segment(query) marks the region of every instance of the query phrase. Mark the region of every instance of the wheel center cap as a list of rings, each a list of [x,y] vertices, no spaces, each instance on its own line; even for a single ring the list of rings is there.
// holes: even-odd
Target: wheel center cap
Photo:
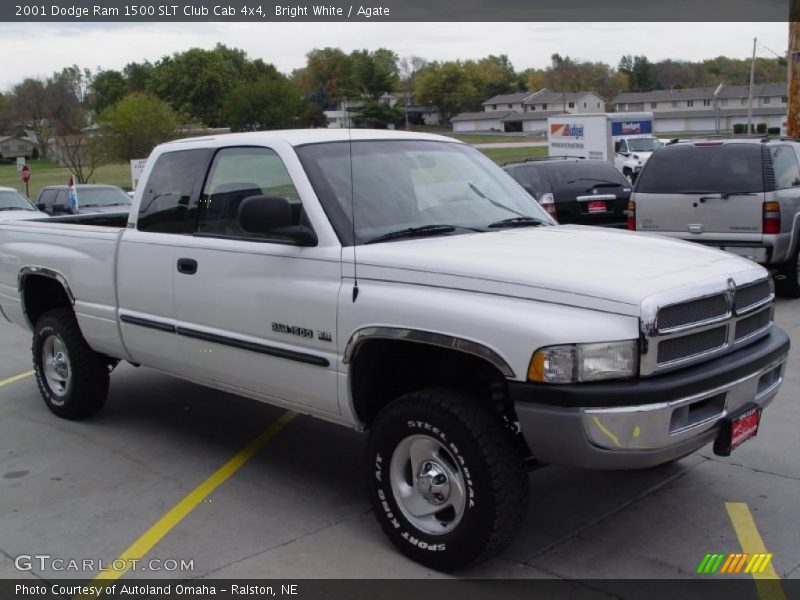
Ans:
[[[450,482],[444,469],[437,463],[433,461],[424,461],[420,467],[417,477],[416,483],[416,487],[425,500],[434,505],[440,505],[445,503],[449,497],[450,493]]]

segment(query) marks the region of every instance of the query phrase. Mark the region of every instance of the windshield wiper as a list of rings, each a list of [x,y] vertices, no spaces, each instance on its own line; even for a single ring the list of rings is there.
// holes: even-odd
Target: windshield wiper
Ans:
[[[367,240],[364,244],[369,244],[398,239],[441,235],[451,233],[456,230],[456,226],[448,225],[422,225],[424,226],[410,227],[405,229],[389,232]]]
[[[487,196],[471,182],[467,182],[469,187],[476,195],[486,200],[493,205],[524,218],[525,215],[499,202],[492,199]]]
[[[0,211],[23,211],[32,210],[34,209],[22,207],[0,207]]]
[[[543,221],[535,218],[524,216],[520,216],[502,220],[492,223],[488,227],[493,229],[536,226],[545,225],[547,224]]]

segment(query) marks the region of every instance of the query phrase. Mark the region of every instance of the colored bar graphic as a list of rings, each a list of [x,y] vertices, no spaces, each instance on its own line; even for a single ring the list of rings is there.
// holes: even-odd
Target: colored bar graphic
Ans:
[[[746,553],[706,553],[696,570],[697,574],[738,574],[742,573],[747,574],[759,574],[764,572],[767,568],[773,556],[771,553],[756,553],[752,554]]]

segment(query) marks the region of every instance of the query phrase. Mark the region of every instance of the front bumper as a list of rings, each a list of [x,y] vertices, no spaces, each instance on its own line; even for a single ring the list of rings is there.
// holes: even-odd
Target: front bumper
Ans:
[[[789,337],[781,330],[774,327],[768,336],[740,350],[712,361],[661,376],[630,381],[589,384],[559,385],[512,383],[509,388],[523,434],[534,457],[542,463],[561,464],[600,469],[630,469],[651,467],[686,455],[713,441],[717,434],[719,421],[748,404],[768,406],[782,384],[789,347]]]

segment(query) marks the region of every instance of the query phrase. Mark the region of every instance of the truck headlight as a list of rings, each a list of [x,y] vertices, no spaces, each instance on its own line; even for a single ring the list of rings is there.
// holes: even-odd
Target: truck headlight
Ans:
[[[613,342],[564,345],[545,347],[536,351],[531,359],[528,371],[528,381],[558,384],[632,378],[636,375],[638,368],[638,342],[634,340]]]

